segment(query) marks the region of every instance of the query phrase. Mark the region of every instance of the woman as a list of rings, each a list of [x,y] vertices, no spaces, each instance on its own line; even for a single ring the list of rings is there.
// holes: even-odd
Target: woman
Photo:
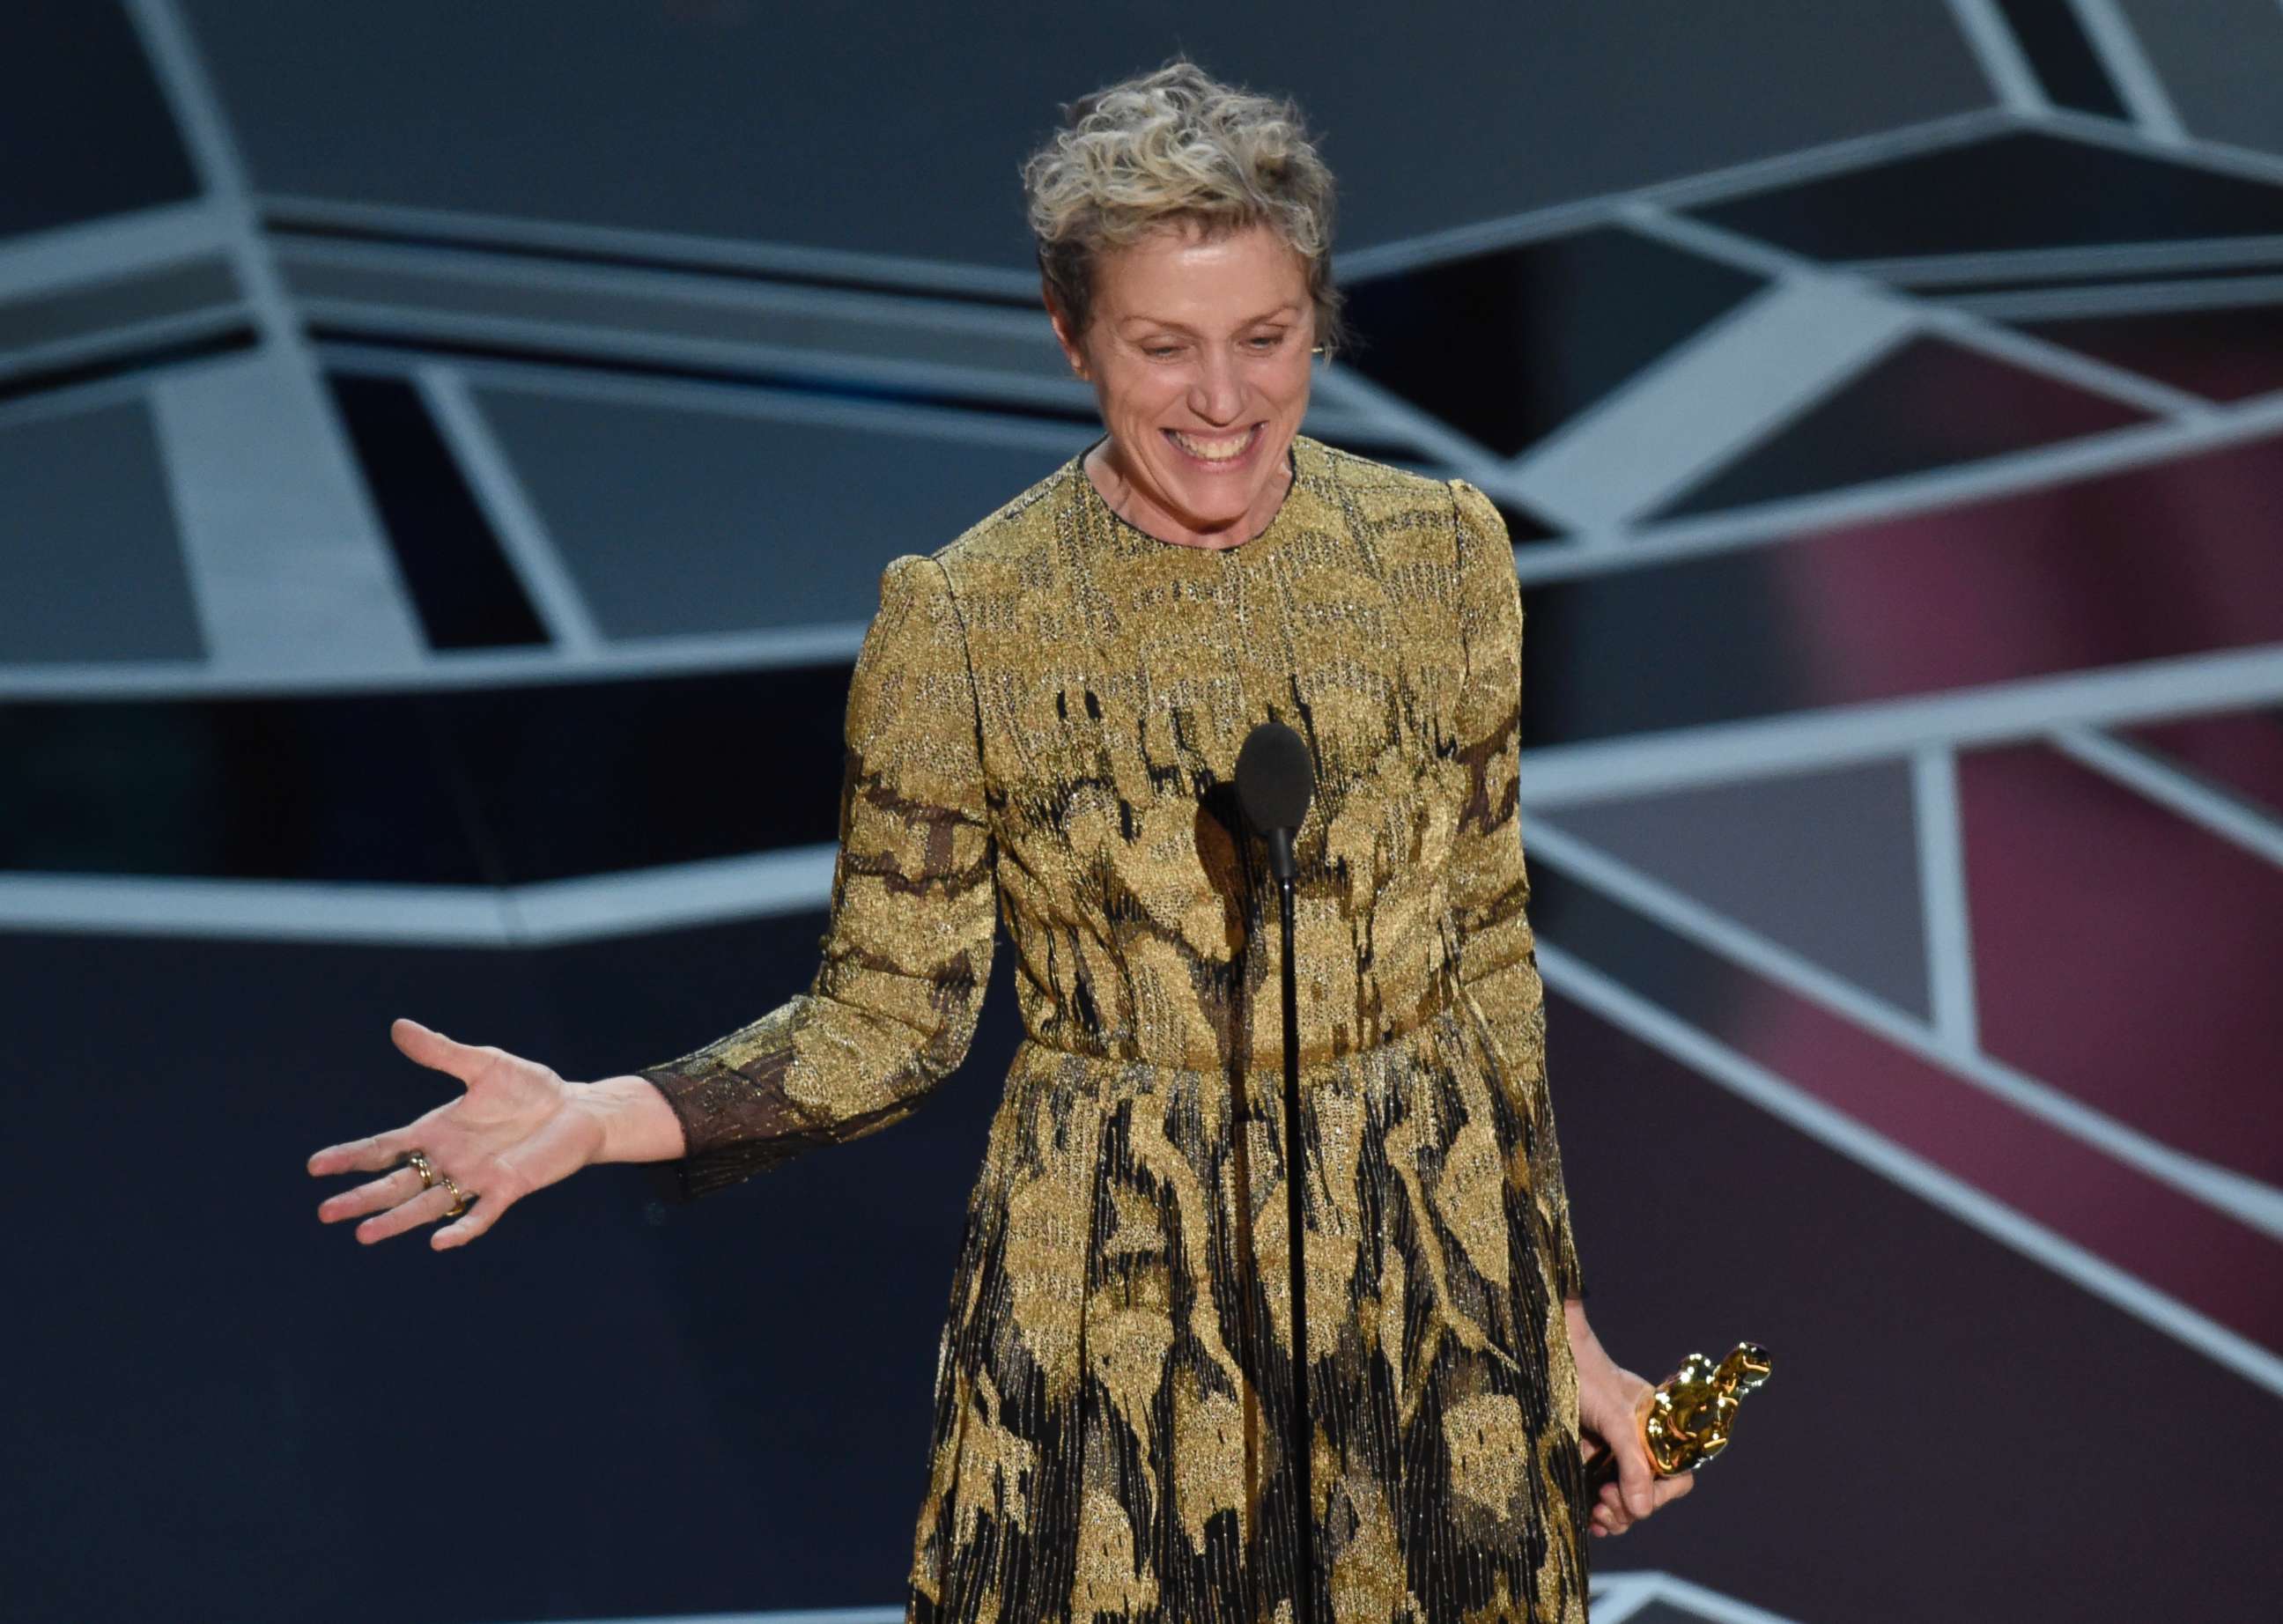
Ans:
[[[1516,817],[1520,598],[1501,518],[1480,492],[1352,456],[1300,434],[1313,366],[1342,336],[1328,267],[1332,184],[1290,105],[1237,92],[1180,60],[1086,99],[1024,170],[1049,315],[1071,367],[1095,385],[1106,432],[1095,444],[934,554],[892,560],[851,681],[840,848],[822,965],[809,991],[688,1056],[591,1085],[400,1020],[392,1035],[408,1056],[463,1079],[467,1092],[403,1129],[319,1153],[313,1173],[393,1170],[319,1208],[372,1241],[445,1216],[432,1246],[465,1245],[522,1196],[594,1162],[679,1159],[689,1189],[705,1192],[905,1117],[968,1051],[1001,913],[1016,952],[1024,1028],[971,1201],[938,1365],[931,1475],[915,1538],[909,1618],[1269,1620],[1296,1590],[1295,1475],[1281,1440],[1293,1381],[1276,940],[1230,782],[1238,747],[1257,722],[1281,719],[1309,739],[1319,786],[1297,843],[1313,1589],[1320,1620],[1583,1619],[1582,1529],[1614,1534],[1690,1488],[1688,1478],[1652,1482],[1632,1418],[1647,1383],[1610,1363],[1586,1324],[1544,1076],[1543,1015]],[[1621,1479],[1587,1507],[1579,1426],[1617,1447]]]

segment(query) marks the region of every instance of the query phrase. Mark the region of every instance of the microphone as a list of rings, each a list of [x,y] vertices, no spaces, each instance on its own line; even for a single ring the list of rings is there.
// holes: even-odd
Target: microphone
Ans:
[[[1279,890],[1282,947],[1282,1031],[1287,1214],[1291,1274],[1290,1284],[1294,1349],[1292,1402],[1286,1458],[1294,1464],[1297,1542],[1296,1624],[1315,1624],[1312,1469],[1313,1432],[1307,1395],[1303,1138],[1299,1127],[1298,1041],[1295,955],[1295,835],[1313,797],[1315,782],[1313,758],[1303,736],[1285,724],[1270,720],[1253,728],[1242,745],[1235,770],[1238,799],[1245,818],[1267,843],[1270,869]]]
[[[1235,768],[1238,798],[1248,820],[1268,843],[1271,870],[1281,886],[1290,887],[1295,874],[1293,838],[1313,798],[1314,781],[1313,762],[1306,742],[1297,732],[1283,723],[1272,721],[1258,725],[1244,740]]]

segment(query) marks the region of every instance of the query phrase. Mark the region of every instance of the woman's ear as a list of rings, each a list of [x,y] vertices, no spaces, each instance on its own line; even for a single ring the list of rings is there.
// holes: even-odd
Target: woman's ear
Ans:
[[[1087,377],[1083,351],[1072,334],[1065,314],[1060,307],[1052,291],[1042,280],[1041,293],[1055,335],[1075,374],[1082,380]]]

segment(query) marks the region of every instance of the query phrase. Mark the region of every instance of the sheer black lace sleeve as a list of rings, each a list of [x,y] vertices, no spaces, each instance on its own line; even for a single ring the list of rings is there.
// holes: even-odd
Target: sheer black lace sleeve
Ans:
[[[935,560],[908,554],[891,561],[881,577],[881,602],[855,663],[847,703],[838,852],[820,965],[810,987],[749,1023],[689,1054],[639,1071],[663,1092],[681,1123],[689,1149],[678,1169],[682,1189],[693,1197],[741,1181],[818,1145],[849,1140],[902,1120],[963,1059],[972,1037],[990,964],[995,921],[993,840],[986,814],[978,724],[962,631],[947,574]]]

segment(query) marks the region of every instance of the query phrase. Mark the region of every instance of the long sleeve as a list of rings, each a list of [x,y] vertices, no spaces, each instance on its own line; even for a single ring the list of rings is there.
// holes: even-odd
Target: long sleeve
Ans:
[[[808,991],[688,1055],[638,1072],[662,1090],[682,1126],[688,1154],[676,1168],[682,1190],[693,1197],[739,1182],[816,1146],[849,1140],[901,1121],[966,1056],[990,967],[996,917],[993,865],[977,716],[963,631],[947,574],[938,561],[908,554],[891,560],[881,575],[880,607],[864,638],[849,687],[838,855],[820,965]]]
[[[1508,535],[1500,512],[1478,488],[1460,478],[1451,483],[1458,532],[1465,677],[1456,727],[1469,773],[1469,796],[1459,820],[1449,875],[1449,892],[1459,944],[1459,978],[1484,1014],[1504,1062],[1504,1081],[1521,1126],[1532,1193],[1554,1248],[1556,1281],[1564,1298],[1584,1295],[1547,1079],[1544,994],[1526,910],[1530,891],[1520,829],[1518,781],[1523,611]]]

